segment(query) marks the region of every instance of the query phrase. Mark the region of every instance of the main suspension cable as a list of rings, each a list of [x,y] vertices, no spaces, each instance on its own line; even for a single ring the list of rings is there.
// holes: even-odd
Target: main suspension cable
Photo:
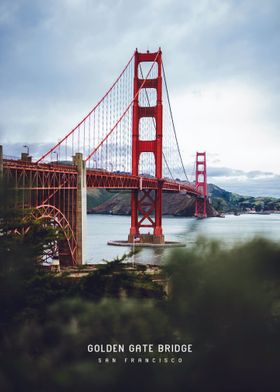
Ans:
[[[121,73],[110,88],[108,90],[105,94],[98,102],[88,114],[73,128],[70,132],[65,135],[63,139],[62,139],[52,148],[37,160],[36,163],[38,163],[42,161],[46,157],[50,154],[65,141],[67,141],[67,138],[71,135],[87,120],[90,116],[94,112],[110,93],[124,74],[127,69],[132,61],[135,55],[134,53],[129,60],[125,67]]]
[[[174,180],[174,178],[170,169],[165,155],[163,151],[162,152],[163,156],[165,164],[166,164],[168,171],[172,179]],[[149,107],[151,107],[150,101],[148,95],[146,87],[145,89],[145,93],[148,103]],[[141,62],[139,66],[142,79],[144,79],[143,73],[141,65]],[[155,130],[156,130],[156,124],[154,116],[153,118],[153,122]]]
[[[122,115],[115,124],[110,131],[103,139],[98,145],[85,160],[86,161],[88,161],[95,153],[100,147],[109,137],[113,132],[125,116],[128,111],[133,104],[135,100],[138,96],[145,83],[149,76],[157,60],[159,53],[158,53],[155,58],[147,74],[145,79],[143,81],[138,90],[127,107]]]
[[[164,80],[164,81],[167,97],[168,104],[169,108],[172,125],[175,138],[179,155],[183,170],[185,176],[188,182],[190,182],[189,180],[184,166],[182,157],[179,145],[176,131],[175,126],[173,115],[170,102],[169,93],[167,84],[165,71],[163,62],[162,65],[163,72]]]

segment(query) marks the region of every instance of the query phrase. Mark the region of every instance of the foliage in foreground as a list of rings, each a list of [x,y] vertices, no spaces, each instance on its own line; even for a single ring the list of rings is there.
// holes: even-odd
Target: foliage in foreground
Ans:
[[[29,281],[33,279],[38,274],[41,263],[41,257],[45,250],[50,248],[55,240],[60,239],[60,234],[49,221],[41,219],[39,223],[33,216],[32,209],[26,209],[20,208],[20,193],[8,188],[0,180],[0,294],[1,302],[0,325],[0,338],[12,322],[16,322],[21,317],[22,313],[28,305]]]
[[[279,391],[280,327],[280,245],[261,239],[257,239],[243,245],[239,245],[230,250],[222,249],[218,243],[200,241],[194,250],[178,251],[172,254],[166,266],[166,273],[169,279],[171,292],[168,299],[112,298],[114,293],[103,289],[113,277],[108,271],[121,268],[118,263],[99,271],[99,275],[91,275],[82,285],[75,282],[65,284],[65,278],[58,279],[47,275],[33,278],[33,289],[22,293],[22,297],[28,299],[17,315],[2,332],[0,382],[4,391],[22,390],[22,386],[32,391],[72,391],[79,389],[83,391],[148,390],[170,391],[174,389],[188,391]],[[118,363],[114,364],[98,364],[96,355],[87,353],[87,345],[93,343],[117,343],[121,344],[142,343],[193,343],[193,354],[180,354],[184,359],[183,364],[158,364],[138,365]],[[91,295],[98,283],[101,291],[98,295]],[[61,288],[54,289],[54,282]]]

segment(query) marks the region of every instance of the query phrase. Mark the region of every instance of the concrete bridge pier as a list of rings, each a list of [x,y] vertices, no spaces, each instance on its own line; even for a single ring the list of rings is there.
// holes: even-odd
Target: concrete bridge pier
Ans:
[[[75,232],[77,244],[76,257],[76,263],[79,265],[85,264],[85,253],[86,231],[87,207],[86,181],[86,168],[82,153],[76,153],[73,158],[73,162],[77,169],[78,174],[77,179],[77,184],[76,207],[76,228]]]

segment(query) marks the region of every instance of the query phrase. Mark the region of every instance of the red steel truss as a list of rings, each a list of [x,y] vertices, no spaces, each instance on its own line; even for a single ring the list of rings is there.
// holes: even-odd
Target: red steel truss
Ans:
[[[60,262],[64,265],[72,265],[76,264],[76,254],[77,250],[76,235],[76,212],[77,190],[77,168],[73,165],[47,164],[40,164],[18,160],[11,160],[3,159],[4,175],[6,182],[10,184],[19,192],[20,196],[17,202],[22,208],[35,208],[34,215],[37,219],[44,218],[48,218],[61,228],[64,235],[64,240],[59,241],[58,245]],[[138,207],[141,217],[138,224],[142,227],[150,227],[150,224],[154,224],[150,214],[156,209],[154,194],[159,188],[163,191],[168,192],[184,192],[196,197],[200,195],[200,191],[188,183],[124,174],[115,173],[90,169],[87,169],[86,175],[87,185],[88,188],[100,188],[116,190],[125,190],[139,193],[139,203]]]
[[[77,171],[75,167],[59,165],[43,164],[37,164],[23,161],[3,160],[5,182],[15,189],[17,193],[16,203],[18,207],[27,208],[33,208],[32,213],[36,219],[47,218],[60,228],[63,234],[63,239],[58,241],[59,258],[62,265],[71,265],[76,264],[76,257],[77,247],[75,235],[76,229],[76,222],[77,178]]]
[[[92,188],[96,188],[132,190],[157,190],[160,182],[163,191],[178,192],[183,191],[191,195],[196,196],[200,195],[200,192],[193,186],[186,182],[181,182],[163,179],[158,180],[158,179],[149,177],[135,176],[127,174],[120,174],[104,171],[97,171],[93,169],[87,169],[87,187]]]

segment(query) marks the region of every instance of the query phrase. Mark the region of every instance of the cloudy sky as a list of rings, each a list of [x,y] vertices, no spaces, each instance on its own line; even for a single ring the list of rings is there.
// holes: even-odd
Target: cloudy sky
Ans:
[[[118,75],[136,47],[142,51],[162,48],[178,136],[186,166],[191,167],[195,152],[207,150],[209,181],[233,191],[250,195],[270,195],[280,197],[280,35],[280,0],[147,0],[142,1],[122,0],[13,0],[0,0],[0,135],[7,154],[16,154],[23,144],[47,143],[51,144],[73,127],[92,107]]]

